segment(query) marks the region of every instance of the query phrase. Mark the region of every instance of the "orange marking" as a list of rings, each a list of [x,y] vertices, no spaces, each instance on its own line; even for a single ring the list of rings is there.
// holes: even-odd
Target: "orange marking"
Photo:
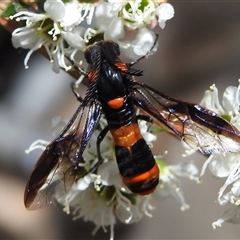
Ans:
[[[142,181],[149,181],[153,179],[159,178],[159,172],[160,172],[158,167],[156,163],[155,164],[153,167],[153,168],[146,172],[138,175],[137,176],[129,177],[122,177],[122,179],[125,185],[128,186],[135,184],[133,183],[138,183]]]
[[[108,104],[107,102],[108,106],[112,108],[112,109],[116,109],[120,108],[123,104],[124,102],[124,98],[122,97],[118,98],[116,98],[109,101],[108,100]]]
[[[128,70],[128,67],[126,63],[120,62],[116,62],[115,65],[120,71],[125,72]]]
[[[98,75],[98,71],[96,70],[91,70],[88,74],[88,78],[90,82],[95,81],[96,81]]]
[[[111,129],[110,131],[113,137],[113,139],[116,145],[126,147],[130,147],[142,137],[139,127],[137,123],[134,123],[127,126],[123,126],[117,129]]]

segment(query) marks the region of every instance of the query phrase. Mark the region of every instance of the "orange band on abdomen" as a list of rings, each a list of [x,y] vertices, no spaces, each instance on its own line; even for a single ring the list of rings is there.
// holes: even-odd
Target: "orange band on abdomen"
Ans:
[[[133,184],[136,183],[148,180],[148,181],[152,179],[159,178],[159,169],[156,163],[155,164],[149,171],[148,171],[144,173],[140,174],[136,176],[130,177],[122,177],[122,179],[124,183],[124,184],[128,186]]]
[[[119,146],[128,147],[130,147],[142,137],[139,127],[137,123],[134,123],[127,126],[123,126],[117,129],[110,129],[110,131],[113,137],[114,143]]]
[[[144,173],[140,174],[136,176],[130,177],[122,177],[122,180],[125,185],[132,191],[140,195],[147,195],[151,193],[155,190],[159,180],[159,169],[156,163],[155,164],[152,169]]]

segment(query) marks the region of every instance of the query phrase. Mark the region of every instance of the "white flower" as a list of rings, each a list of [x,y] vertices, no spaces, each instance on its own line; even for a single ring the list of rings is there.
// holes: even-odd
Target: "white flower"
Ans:
[[[202,171],[201,175],[203,175],[208,165],[212,174],[218,177],[222,178],[226,178],[225,183],[219,192],[218,201],[222,206],[228,202],[236,202],[232,200],[236,197],[232,191],[224,195],[223,194],[227,187],[237,181],[240,177],[240,167],[239,154],[230,153],[226,153],[224,156],[219,154],[215,155],[211,155],[204,165]],[[208,109],[213,111],[221,116],[227,120],[233,125],[238,128],[240,127],[239,123],[240,121],[239,107],[240,105],[240,97],[239,86],[237,87],[229,86],[224,92],[221,106],[218,95],[218,90],[215,85],[212,85],[210,90],[206,91],[203,99],[200,104]]]
[[[96,8],[96,12],[95,15],[97,20],[96,22],[96,26],[98,30],[99,35],[102,31],[104,40],[112,40],[119,44],[120,50],[122,54],[130,60],[134,60],[140,57],[145,55],[153,47],[155,48],[150,52],[153,53],[157,50],[156,35],[153,31],[145,27],[139,29],[139,31],[135,33],[134,32],[130,33],[132,34],[131,40],[124,40],[126,32],[123,19],[116,14],[110,14],[112,12],[110,11],[111,7],[110,4],[105,3],[100,5]]]
[[[198,182],[198,170],[194,164],[192,163],[181,163],[177,165],[169,165],[169,166],[157,157],[156,156],[157,160],[156,161],[160,169],[160,182],[154,193],[151,195],[155,198],[164,200],[165,199],[170,197],[174,197],[180,204],[181,206],[181,210],[183,211],[189,208],[189,204],[186,204],[185,199],[182,192],[181,191],[181,184],[179,178],[180,177],[185,177],[195,181]]]
[[[149,0],[145,1],[141,0],[133,1],[124,1],[108,0],[112,5],[112,13],[118,12],[116,13],[122,20],[125,26],[129,29],[133,30],[140,29],[144,27],[148,26],[153,29],[156,25],[157,19],[160,27],[165,28],[165,22],[170,19],[174,16],[174,10],[171,4],[160,1],[151,1]]]
[[[110,239],[113,239],[114,231],[114,226],[116,223],[116,218],[126,224],[129,224],[140,220],[145,212],[147,215],[146,206],[151,209],[151,206],[148,202],[148,198],[134,195],[130,191],[126,191],[122,186],[122,182],[117,167],[116,161],[108,161],[101,165],[98,170],[97,175],[90,173],[82,179],[81,177],[72,188],[64,197],[58,201],[65,206],[64,210],[68,213],[72,212],[74,219],[82,218],[86,221],[92,221],[96,226],[93,232],[94,235],[98,229],[102,227],[106,232],[106,227],[110,226]]]
[[[121,179],[116,161],[115,162],[115,158],[114,161],[109,161],[104,163],[98,168],[97,175],[101,177],[100,181],[102,186],[109,186],[113,185],[118,188],[121,189],[125,188],[124,187]],[[125,189],[124,190],[125,192]]]
[[[224,185],[223,185],[219,191],[218,196],[218,202],[220,205],[224,205],[228,203],[239,205],[240,201],[240,196],[238,190],[240,186],[240,163],[239,159],[240,155],[237,153],[238,154],[213,155],[212,154],[204,164],[200,175],[201,177],[205,172],[207,167],[209,167],[209,169],[214,176],[221,178],[226,178]],[[229,192],[225,193],[226,189],[232,185],[232,187]]]
[[[102,4],[96,11],[96,16],[100,19],[107,18],[109,22],[108,26],[103,20],[98,22],[99,29],[104,29],[104,39],[106,40],[110,39],[118,43],[120,47],[121,53],[131,60],[135,60],[140,57],[146,55],[153,46],[155,48],[150,52],[153,53],[157,50],[156,35],[151,29],[155,27],[158,20],[161,27],[164,23],[165,25],[165,21],[173,17],[174,12],[173,7],[169,4],[163,3],[159,1],[144,1],[140,0],[136,1],[122,1],[110,0],[107,2],[111,3],[111,8],[107,3],[104,9]],[[138,31],[131,31],[131,40],[126,40],[124,39],[127,34],[130,30],[135,30],[138,29]],[[100,25],[103,21],[104,28]],[[109,14],[105,15],[107,11]]]
[[[113,5],[106,2],[103,2],[97,6],[94,15],[96,19],[95,24],[99,32],[105,32],[109,25],[113,19],[118,18],[117,12],[113,12],[112,9]]]
[[[70,5],[75,4],[70,2],[65,4],[59,0],[52,1],[48,0],[44,3],[44,9],[47,13],[35,13],[27,11],[21,11],[12,16],[11,18],[14,18],[18,21],[26,20],[26,25],[27,26],[15,29],[12,34],[12,40],[14,47],[18,48],[19,47],[25,48],[30,50],[27,55],[24,62],[26,69],[28,66],[28,61],[32,53],[40,48],[44,46],[48,54],[50,59],[53,63],[53,71],[58,72],[60,67],[61,67],[67,70],[70,68],[66,65],[65,58],[66,51],[65,42],[67,42],[69,46],[75,49],[85,49],[85,43],[82,37],[78,35],[73,32],[67,32],[63,27],[67,27],[72,30],[75,26],[74,20],[78,22],[79,16],[80,11],[69,11]]]
[[[152,49],[151,54],[155,52],[157,50],[158,44],[156,40],[157,37],[155,33],[147,28],[143,28],[138,31],[133,41],[127,41],[115,40],[119,45],[121,49],[121,52],[129,59],[133,60],[145,55]],[[153,49],[151,48],[154,47]]]
[[[130,60],[135,60],[140,57],[146,55],[153,46],[154,48],[151,53],[155,52],[157,48],[157,44],[155,44],[156,34],[152,31],[158,20],[161,27],[166,21],[172,17],[174,12],[173,7],[169,4],[163,3],[160,1],[145,1],[141,0],[133,1],[92,1],[91,3],[75,0],[64,1],[58,0],[46,0],[44,3],[44,12],[40,13],[25,10],[17,13],[10,17],[20,21],[26,21],[26,26],[18,28],[12,33],[12,40],[14,47],[20,48],[30,49],[24,61],[25,66],[27,69],[29,59],[32,53],[42,47],[45,48],[50,59],[53,64],[53,71],[58,72],[60,67],[67,71],[71,68],[68,59],[70,59],[77,65],[85,61],[84,57],[78,61],[76,56],[82,55],[78,53],[85,51],[87,45],[100,40],[113,40],[119,44],[121,52],[127,56]],[[124,39],[131,29],[131,40]],[[78,83],[82,81],[83,76],[79,79]],[[81,70],[86,71],[87,67]]]
[[[123,5],[121,10],[119,14],[122,18],[124,22],[124,25],[128,27],[130,29],[134,30],[150,24],[154,19],[155,21],[155,13],[156,3],[153,1],[147,1],[137,0],[135,1],[127,1],[123,2]]]
[[[224,213],[222,218],[217,221],[213,223],[213,227],[215,228],[225,222],[239,222],[239,207],[235,207],[240,205],[240,159],[240,153],[226,153],[224,154],[211,154],[204,164],[201,171],[200,176],[201,178],[203,176],[207,168],[208,168],[213,175],[217,177],[225,180],[224,184],[220,189],[218,193],[218,202],[221,206],[228,204],[235,205]],[[209,90],[206,91],[202,100],[200,104],[201,105],[216,113],[225,119],[229,122],[234,126],[239,129],[240,125],[240,116],[239,112],[240,100],[240,86],[236,87],[232,86],[227,87],[223,94],[222,103],[220,103],[218,94],[218,90],[215,85],[212,85]]]
[[[159,26],[163,29],[163,27],[164,29],[166,24],[164,23],[168,20],[169,20],[174,17],[174,9],[172,5],[168,3],[164,3],[160,4],[157,8],[156,13],[158,17]]]
[[[20,21],[26,20],[26,25],[27,26],[15,29],[12,34],[12,40],[14,47],[18,48],[19,47],[27,49],[30,49],[25,59],[24,63],[26,68],[28,67],[28,61],[32,53],[42,47],[45,47],[50,59],[53,63],[53,71],[58,72],[60,67],[66,70],[70,69],[64,56],[69,56],[73,57],[78,50],[84,51],[86,47],[86,44],[95,32],[92,28],[86,29],[82,27],[80,28],[77,26],[85,20],[90,24],[92,20],[94,11],[96,4],[80,3],[77,1],[70,1],[64,4],[61,0],[45,0],[44,7],[45,13],[36,13],[28,11],[21,11],[10,17]]]
[[[240,207],[238,206],[232,206],[232,207],[225,211],[222,217],[216,221],[212,223],[213,228],[216,229],[217,227],[221,227],[223,223],[227,222],[235,224],[239,224],[240,222]]]
[[[151,53],[155,52],[157,49],[158,45],[156,42],[155,47],[154,44],[156,40],[156,35],[151,31],[146,28],[142,29],[141,29],[136,36],[135,40],[133,41],[131,45],[133,49],[134,55],[135,53],[138,57],[143,56],[153,47],[154,45],[154,49],[152,49]]]
[[[110,22],[106,29],[104,33],[104,39],[107,40],[112,40],[116,42],[120,39],[121,39],[125,36],[125,32],[123,23],[121,19],[122,18],[116,17]]]
[[[223,94],[222,101],[222,106],[220,103],[218,95],[218,90],[215,85],[212,85],[209,90],[206,91],[204,96],[201,102],[200,103],[202,106],[207,108],[216,113],[224,118],[236,127],[240,129],[240,116],[239,112],[240,100],[240,85],[237,87],[231,86],[227,87]]]
[[[151,146],[153,144],[151,144],[152,142],[157,140],[157,136],[150,132],[149,131],[149,126],[146,121],[139,121],[139,125],[141,133],[146,142]]]
[[[110,239],[113,239],[113,227],[116,222],[116,217],[114,213],[115,204],[112,204],[111,199],[109,199],[102,193],[97,191],[92,183],[83,191],[77,190],[74,193],[74,190],[70,191],[64,198],[58,200],[65,205],[64,210],[68,213],[70,213],[70,208],[74,209],[73,210],[73,215],[75,215],[74,219],[83,218],[84,221],[89,221],[93,222],[96,226],[93,232],[94,235],[101,226],[106,232],[106,227],[110,225],[110,231],[111,235]]]

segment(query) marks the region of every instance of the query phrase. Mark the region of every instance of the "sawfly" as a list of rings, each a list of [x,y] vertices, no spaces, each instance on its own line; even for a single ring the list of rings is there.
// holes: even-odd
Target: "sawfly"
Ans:
[[[61,132],[46,148],[38,160],[27,184],[25,191],[24,202],[27,209],[32,210],[39,209],[52,203],[55,198],[60,198],[69,190],[76,179],[79,163],[84,161],[82,155],[103,113],[107,121],[107,126],[101,132],[97,140],[98,167],[104,160],[101,155],[100,143],[110,130],[115,146],[116,159],[123,183],[134,193],[144,195],[152,193],[159,182],[159,169],[149,147],[141,134],[138,124],[138,120],[153,121],[163,125],[176,135],[192,148],[208,155],[217,153],[240,152],[240,132],[225,120],[213,112],[196,104],[189,103],[172,98],[135,79],[135,77],[144,75],[141,70],[134,69],[133,65],[145,56],[132,63],[124,63],[119,59],[120,51],[118,44],[112,41],[100,41],[89,46],[85,52],[85,57],[90,69],[86,74],[89,81],[88,89],[84,98],[70,120]],[[138,108],[147,115],[137,115],[136,112]]]

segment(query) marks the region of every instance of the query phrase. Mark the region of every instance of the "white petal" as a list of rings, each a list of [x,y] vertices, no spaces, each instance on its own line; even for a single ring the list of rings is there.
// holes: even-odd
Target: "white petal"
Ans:
[[[123,22],[122,22],[121,18],[114,18],[109,25],[107,29],[104,34],[104,40],[115,40],[121,39],[123,38],[125,34]]]
[[[77,25],[81,20],[81,12],[77,5],[77,3],[73,2],[67,2],[65,6],[65,14],[63,20],[61,21],[61,25],[65,27],[68,26],[73,25]]]
[[[62,32],[62,34],[64,37],[64,38],[70,46],[76,49],[81,49],[82,51],[85,47],[85,43],[82,37],[77,34],[69,32]]]
[[[218,177],[221,178],[226,177],[230,174],[231,170],[236,164],[237,163],[233,160],[235,159],[230,157],[233,155],[227,154],[229,155],[224,155],[220,154],[218,155],[213,155],[213,156],[210,163],[209,164],[209,169],[213,175]]]
[[[233,86],[228,86],[230,87],[227,87],[223,94],[223,102],[222,100],[223,105],[226,110],[227,114],[230,111],[239,113],[237,112],[239,111],[240,99],[240,95],[238,91],[238,88]]]
[[[163,28],[165,27],[165,22],[170,19],[174,16],[174,9],[172,5],[168,3],[163,3],[159,5],[156,10],[156,14],[158,15],[158,19],[160,27]]]
[[[221,105],[219,101],[218,92],[218,90],[214,84],[211,87],[210,85],[210,90],[205,91],[202,101],[200,103],[201,106],[205,107],[218,114],[223,114],[225,112]]]
[[[198,169],[193,163],[189,162],[182,162],[176,165],[170,166],[169,167],[176,175],[177,176],[183,177],[187,177],[191,179],[192,180],[198,180],[197,175],[198,177],[198,173],[199,175]]]
[[[239,197],[240,195],[240,180],[237,180],[233,185],[231,189],[231,191],[235,196]]]
[[[138,33],[136,36],[135,40],[132,42],[133,48],[134,53],[139,56],[144,56],[153,46],[156,39],[156,34],[147,28],[142,28]],[[157,47],[157,43],[154,47],[153,52],[156,51]]]
[[[117,17],[117,15],[116,13],[112,13],[111,8],[112,10],[112,5],[108,3],[104,2],[101,4],[100,4],[96,7],[95,14],[96,22],[96,26],[98,30],[98,31],[102,32],[106,31],[106,30],[113,18]]]
[[[159,17],[160,18],[163,20],[168,20],[174,17],[174,9],[172,5],[168,3],[163,3],[159,5],[156,10]]]
[[[117,42],[119,45],[121,52],[122,56],[123,55],[127,58],[131,60],[136,60],[139,56],[135,54],[135,52],[133,50],[133,46],[131,42],[127,41],[117,41]]]
[[[44,9],[50,16],[54,21],[60,21],[64,18],[65,12],[65,7],[64,3],[60,0],[47,0],[44,4]]]
[[[95,181],[97,177],[95,174],[90,173],[88,174],[84,177],[79,179],[77,182],[77,189],[80,190],[86,190],[84,189],[88,188],[89,184]]]
[[[32,49],[36,44],[39,39],[36,35],[36,29],[34,28],[29,28],[25,27],[20,29],[21,28],[16,29],[12,34],[12,42],[14,47],[17,48]]]
[[[118,168],[116,161],[110,161],[103,163],[98,169],[98,175],[102,176],[101,177],[102,184],[107,186],[116,185],[121,185],[121,180]]]

